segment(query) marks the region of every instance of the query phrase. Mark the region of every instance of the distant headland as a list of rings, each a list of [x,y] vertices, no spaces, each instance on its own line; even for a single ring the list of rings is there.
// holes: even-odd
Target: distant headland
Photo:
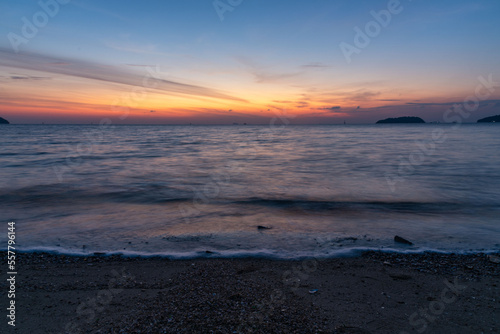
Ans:
[[[10,122],[5,119],[1,117],[0,118],[0,124],[10,124]]]
[[[425,123],[425,121],[419,117],[409,116],[404,116],[406,117],[390,118],[389,118],[382,120],[377,121],[376,124],[394,124],[413,123]]]
[[[500,115],[496,115],[496,116],[487,117],[479,120],[476,122],[481,123],[494,123],[499,122],[500,124]]]

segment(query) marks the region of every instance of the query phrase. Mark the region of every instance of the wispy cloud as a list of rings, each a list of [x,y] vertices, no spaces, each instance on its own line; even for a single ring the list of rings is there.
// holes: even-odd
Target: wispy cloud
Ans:
[[[87,62],[75,59],[63,59],[37,54],[16,54],[7,49],[0,48],[0,66],[4,66],[10,68],[15,68],[76,77],[106,82],[121,84],[138,87],[143,86],[143,82],[146,75],[139,75],[113,66],[95,63]],[[155,77],[157,85],[154,89],[164,92],[194,96],[246,102],[244,99],[232,96],[207,87],[192,85],[174,81],[162,79]]]
[[[297,101],[295,107],[298,108],[306,108],[310,106],[310,103],[305,101],[299,101],[298,103]]]
[[[65,101],[61,99],[56,100],[48,98],[36,97],[30,97],[26,96],[21,100],[17,98],[13,97],[1,97],[1,106],[4,107],[23,108],[38,109],[61,110],[66,111],[69,109],[76,107],[87,108],[96,110],[103,109],[109,109],[109,105],[105,105],[89,103],[84,103],[72,101]]]
[[[255,77],[257,83],[275,83],[283,80],[286,79],[298,76],[301,73],[274,73],[262,70],[256,70],[252,72]]]
[[[360,90],[362,91],[357,91],[350,94],[349,99],[355,101],[368,101],[375,97],[380,95],[382,93],[378,92],[375,92],[367,90]]]
[[[332,112],[338,112],[342,109],[341,108],[340,106],[332,106],[334,107],[329,107],[317,108],[320,110],[326,110]]]
[[[313,63],[306,64],[299,66],[302,68],[308,69],[321,68],[326,68],[331,67],[331,66],[321,63],[317,62],[313,62]]]
[[[461,101],[456,101],[458,102],[446,102],[442,103],[428,102],[421,102],[417,103],[415,102],[411,102],[405,103],[408,105],[421,106],[419,107],[425,106],[452,106],[456,104],[461,105],[465,102]],[[500,102],[500,100],[483,100],[485,101],[481,101],[481,106],[483,106],[491,104],[495,104],[496,107]]]
[[[49,80],[53,78],[49,77],[33,76],[19,75],[13,75],[7,78],[14,80],[28,80],[26,81],[35,80]]]
[[[270,66],[263,66],[258,64],[254,61],[244,56],[238,56],[234,58],[240,63],[246,67],[247,71],[253,75],[257,83],[275,83],[291,78],[296,77],[302,74],[304,72],[277,72],[279,71],[269,69]]]
[[[139,64],[125,64],[126,66],[135,67],[153,67],[153,65]]]
[[[422,106],[450,106],[456,103],[458,102],[446,102],[442,103],[426,102],[417,103],[413,102],[408,102],[407,105]]]
[[[328,90],[316,92],[312,92],[313,98],[314,101],[319,102],[323,104],[352,104],[352,102],[367,102],[376,101],[378,97],[383,94],[379,91],[374,91],[369,89],[361,88],[362,89],[350,90],[341,90],[343,89],[335,90]]]
[[[138,54],[161,55],[166,56],[170,56],[170,54],[158,51],[158,44],[145,44],[143,45],[134,43],[127,41],[123,42],[109,41],[103,41],[105,46],[115,50],[133,53]]]

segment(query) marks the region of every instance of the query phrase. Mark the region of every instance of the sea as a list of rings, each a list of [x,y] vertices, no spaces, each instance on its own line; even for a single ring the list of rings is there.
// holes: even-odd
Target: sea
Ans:
[[[354,256],[366,250],[407,253],[429,252],[458,253],[492,252],[500,250],[500,124],[289,125],[285,124],[253,125],[104,125],[2,125],[0,131],[0,249],[7,249],[9,222],[15,222],[16,250],[25,252],[42,251],[74,255],[101,253],[131,256],[164,256],[172,259],[210,257],[260,257],[280,259],[319,258]],[[396,235],[411,241],[412,245],[395,242]]]

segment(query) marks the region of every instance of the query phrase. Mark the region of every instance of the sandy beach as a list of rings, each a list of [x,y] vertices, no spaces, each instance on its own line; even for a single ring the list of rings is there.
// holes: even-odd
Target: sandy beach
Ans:
[[[2,333],[359,333],[500,333],[500,267],[495,256],[482,254],[474,255],[447,255],[431,254],[409,255],[370,252],[355,258],[317,259],[282,261],[263,259],[220,259],[170,260],[163,258],[127,258],[116,256],[75,257],[37,253],[18,253],[18,272],[16,284],[16,327],[8,326],[4,316]],[[8,283],[2,279],[2,308],[6,314]],[[7,259],[4,251],[1,259]]]

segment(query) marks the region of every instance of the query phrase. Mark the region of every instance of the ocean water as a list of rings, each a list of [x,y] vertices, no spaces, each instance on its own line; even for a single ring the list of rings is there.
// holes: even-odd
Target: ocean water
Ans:
[[[136,255],[164,255],[174,258],[260,256],[276,258],[329,257],[353,254],[369,249],[403,252],[439,251],[444,252],[500,251],[500,126],[496,124],[473,124],[455,125],[425,124],[421,125],[258,126],[173,126],[9,125],[0,127],[0,227],[0,249],[7,249],[7,222],[15,220],[17,247],[25,251],[42,250],[73,254],[100,252]],[[398,244],[392,240],[396,234],[413,241],[413,246]]]

